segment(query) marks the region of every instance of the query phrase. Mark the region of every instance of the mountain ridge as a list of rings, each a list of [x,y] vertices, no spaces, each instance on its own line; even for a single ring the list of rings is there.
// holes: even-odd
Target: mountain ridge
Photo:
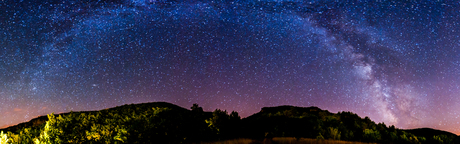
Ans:
[[[179,106],[171,103],[165,102],[148,102],[146,103],[130,104],[126,104],[109,108],[101,109],[103,110],[83,111],[74,111],[55,114],[55,116],[68,114],[72,112],[84,112],[82,113],[89,112],[95,112],[105,110],[109,110],[114,109],[125,106],[132,105],[136,105],[153,104],[151,103],[159,104],[168,105],[185,109],[185,108]],[[289,105],[279,105],[281,106],[265,107],[260,108],[262,109],[257,113],[261,113],[259,112],[270,111],[278,108],[282,108],[284,109],[294,107],[294,108],[309,109],[314,109],[319,111],[323,110],[322,109],[316,106],[303,107],[299,106]],[[1,127],[0,126],[0,131],[10,131],[11,128],[14,127],[27,124],[28,123],[33,123],[33,122],[42,120],[47,119],[47,115],[44,115],[33,118],[28,121],[12,125],[5,125]],[[458,136],[460,136],[454,133],[447,131],[426,127],[420,127],[422,128],[406,129],[404,130],[409,131],[426,130],[435,131],[439,131],[451,134]],[[252,116],[256,114],[258,114],[256,113],[252,114],[247,117],[243,118],[244,119]],[[326,110],[324,110],[328,112],[330,111]]]
[[[43,141],[51,139],[42,139],[41,136],[48,126],[64,131],[65,135],[57,133],[53,137],[62,137],[62,139],[72,139],[67,142],[89,142],[101,137],[105,128],[112,132],[106,135],[106,140],[119,140],[123,142],[129,141],[150,142],[152,138],[165,142],[191,142],[228,139],[235,138],[257,138],[288,137],[326,139],[369,142],[396,143],[454,143],[460,141],[459,136],[449,132],[428,128],[422,128],[406,130],[398,129],[393,126],[388,127],[383,123],[375,123],[367,117],[363,118],[351,112],[344,112],[332,113],[315,106],[303,107],[284,105],[272,107],[263,107],[260,111],[242,119],[234,111],[229,115],[227,111],[217,109],[213,112],[206,112],[200,107],[194,104],[190,110],[171,103],[163,102],[151,102],[136,104],[127,104],[97,111],[88,111],[72,112],[40,116],[29,121],[5,128],[0,131],[9,131],[12,137],[19,137],[28,131],[32,131],[28,139],[19,139],[15,141],[33,141],[38,140]],[[157,135],[149,136],[143,135],[153,132]],[[104,127],[92,128],[99,125]],[[74,131],[67,131],[70,127]],[[66,135],[75,135],[68,138]],[[73,139],[74,137],[82,137],[78,139]]]

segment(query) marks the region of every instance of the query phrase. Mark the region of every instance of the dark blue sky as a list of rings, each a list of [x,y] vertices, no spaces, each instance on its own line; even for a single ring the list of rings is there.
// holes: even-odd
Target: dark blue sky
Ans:
[[[460,134],[460,101],[459,97],[460,75],[460,11],[459,2],[409,2],[390,1],[368,2],[340,1],[184,1],[112,0],[56,1],[23,0],[0,2],[0,55],[0,126],[17,124],[48,113],[88,110],[97,110],[125,104],[161,101],[171,102],[187,108],[196,103],[210,111],[217,108],[236,111],[245,116],[258,112],[261,107],[282,105],[315,106],[334,112],[351,111],[363,117],[368,116],[373,120],[402,128],[431,127]]]

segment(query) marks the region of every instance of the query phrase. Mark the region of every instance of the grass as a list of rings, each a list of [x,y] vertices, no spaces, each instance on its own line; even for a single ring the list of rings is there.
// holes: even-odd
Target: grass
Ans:
[[[212,142],[204,142],[200,144],[368,144],[370,143],[358,142],[343,141],[337,140],[321,140],[306,138],[302,138],[298,139],[291,137],[274,137],[276,138],[260,140],[256,140],[244,138],[228,140]]]

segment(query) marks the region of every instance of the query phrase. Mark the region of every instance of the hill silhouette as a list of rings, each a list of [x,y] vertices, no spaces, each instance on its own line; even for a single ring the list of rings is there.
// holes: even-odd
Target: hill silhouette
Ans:
[[[167,107],[172,109],[176,109],[183,112],[189,111],[189,110],[173,104],[165,102],[153,102],[151,103],[131,104],[119,106],[111,108],[101,110],[99,111],[105,113],[113,111],[119,111],[123,109],[130,109],[145,110],[145,108],[152,107]],[[48,117],[47,115],[43,115],[36,118],[31,119],[30,121],[11,126],[1,129],[0,130],[3,131],[15,131],[19,130],[23,128],[32,128],[37,127],[43,125],[47,120],[48,122]],[[75,113],[83,113],[90,114],[100,112],[98,111],[80,111]],[[62,116],[66,116],[76,112],[70,112],[66,113],[54,114],[56,117],[60,115]],[[208,116],[210,113],[209,111]]]
[[[460,137],[455,134],[450,132],[439,130],[434,129],[430,128],[416,128],[418,129],[413,129],[403,130],[409,133],[411,133],[418,136],[427,137],[431,138],[435,137],[439,139],[450,139],[454,138],[458,139],[454,142],[459,143],[460,141],[458,140],[459,138]]]
[[[409,129],[404,131],[408,132],[418,135],[424,136],[428,137],[426,136],[441,135],[452,135],[457,136],[457,135],[453,133],[440,130],[438,130],[430,128],[419,128],[415,129]]]
[[[291,106],[263,107],[261,111],[241,120],[238,113],[217,109],[212,112],[205,112],[195,103],[190,110],[167,102],[154,102],[152,103],[132,104],[96,111],[73,112],[58,114],[51,114],[33,119],[30,121],[6,128],[0,130],[7,133],[5,134],[11,143],[192,143],[206,141],[215,141],[239,138],[262,139],[270,139],[276,137],[284,137],[307,138],[386,143],[459,143],[459,136],[448,132],[425,128],[409,130],[403,130],[380,123],[376,124],[367,117],[363,118],[351,112],[332,113],[317,107],[299,107]]]

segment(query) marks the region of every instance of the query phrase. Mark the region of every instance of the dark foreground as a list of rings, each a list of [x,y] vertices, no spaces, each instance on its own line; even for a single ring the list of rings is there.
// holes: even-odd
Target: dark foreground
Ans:
[[[245,138],[236,139],[220,141],[212,142],[203,142],[200,144],[369,144],[371,143],[359,142],[344,141],[336,140],[322,140],[307,138],[303,138],[283,137],[276,137],[271,139],[257,140]]]
[[[380,123],[376,124],[367,117],[362,118],[351,112],[344,112],[334,113],[314,107],[306,107],[283,106],[262,108],[260,112],[243,119],[235,112],[228,113],[227,111],[217,109],[212,112],[205,112],[202,108],[195,104],[189,109],[183,108],[173,104],[161,102],[133,104],[97,111],[73,112],[56,115],[52,114],[34,119],[28,122],[0,130],[6,132],[0,136],[0,143],[7,141],[11,143],[132,143],[198,143],[202,142],[225,143],[351,143],[346,141],[373,143],[399,143],[456,144],[460,143],[457,135],[448,132],[431,129],[425,129],[403,130]]]

